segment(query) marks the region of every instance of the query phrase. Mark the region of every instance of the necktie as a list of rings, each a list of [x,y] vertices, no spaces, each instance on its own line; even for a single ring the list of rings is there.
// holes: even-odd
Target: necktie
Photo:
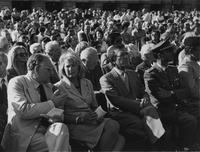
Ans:
[[[123,72],[123,80],[128,91],[129,91],[129,86],[128,77],[126,73],[127,72]]]
[[[58,64],[59,63],[55,63],[56,71],[57,73],[59,69]]]
[[[7,99],[7,87],[5,83],[5,79],[2,79],[1,82],[1,87],[3,94],[4,98]]]
[[[42,84],[40,84],[38,88],[40,95],[40,101],[42,102],[47,101],[46,93],[45,92],[44,88]]]
[[[43,102],[47,101],[46,93],[45,92],[44,87],[41,83],[38,88],[38,90],[40,94],[40,101]],[[45,127],[46,127],[47,129],[50,124],[47,118],[42,117],[40,124]]]

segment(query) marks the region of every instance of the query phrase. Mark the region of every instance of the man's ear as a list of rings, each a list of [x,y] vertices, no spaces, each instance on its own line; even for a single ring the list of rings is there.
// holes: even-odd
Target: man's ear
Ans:
[[[34,72],[36,73],[40,72],[39,71],[40,66],[38,65],[37,64],[34,68]]]

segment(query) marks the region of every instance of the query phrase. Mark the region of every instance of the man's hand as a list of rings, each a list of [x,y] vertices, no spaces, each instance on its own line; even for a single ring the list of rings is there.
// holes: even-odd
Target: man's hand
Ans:
[[[164,88],[159,88],[158,95],[160,98],[167,98],[171,97],[171,92],[168,90],[162,89]]]
[[[145,94],[143,97],[143,99],[141,99],[140,103],[140,107],[143,108],[149,106],[151,106],[152,105],[150,99],[149,95],[146,93]]]

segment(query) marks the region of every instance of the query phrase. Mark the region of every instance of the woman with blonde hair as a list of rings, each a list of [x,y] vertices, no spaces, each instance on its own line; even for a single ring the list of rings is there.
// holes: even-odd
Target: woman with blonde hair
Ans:
[[[28,52],[25,47],[18,45],[12,47],[8,54],[8,60],[7,73],[8,81],[12,78],[19,75],[23,75],[27,73],[27,68],[26,64],[28,59]]]
[[[97,147],[101,151],[120,151],[123,147],[124,143],[124,139],[119,133],[119,124],[115,121],[108,118],[104,118],[102,114],[105,112],[101,113],[103,111],[97,104],[92,85],[90,81],[84,78],[84,68],[80,59],[75,53],[68,52],[68,53],[63,54],[60,58],[59,72],[62,79],[56,84],[57,90],[60,94],[68,93],[69,99],[67,99],[64,105],[64,122],[68,124],[70,134],[70,138],[79,141],[87,146],[92,149]]]

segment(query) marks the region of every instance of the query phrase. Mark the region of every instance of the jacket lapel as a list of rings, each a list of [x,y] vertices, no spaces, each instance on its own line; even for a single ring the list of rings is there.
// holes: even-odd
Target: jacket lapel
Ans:
[[[113,69],[112,68],[111,72],[113,76],[114,80],[114,84],[116,84],[116,86],[118,89],[119,91],[120,89],[120,93],[124,96],[126,96],[129,92],[125,85],[125,84],[122,79],[121,79],[119,74]]]
[[[80,98],[84,98],[82,96],[72,83],[66,78],[63,79],[65,80],[61,80],[65,82],[62,84],[66,85],[64,86],[69,92],[70,93],[75,96],[79,97]],[[80,82],[81,92],[85,90],[82,88],[82,85]]]

